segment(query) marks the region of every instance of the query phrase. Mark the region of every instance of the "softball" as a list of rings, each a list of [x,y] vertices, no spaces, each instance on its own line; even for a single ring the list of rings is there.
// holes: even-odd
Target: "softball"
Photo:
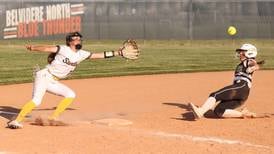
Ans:
[[[234,36],[237,32],[237,29],[233,26],[229,26],[227,30],[227,33],[232,36],[233,34]]]

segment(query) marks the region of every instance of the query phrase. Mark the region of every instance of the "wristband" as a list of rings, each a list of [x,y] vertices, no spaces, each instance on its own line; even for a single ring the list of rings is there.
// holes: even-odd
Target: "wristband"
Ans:
[[[104,54],[104,58],[110,58],[115,56],[114,53],[114,51],[105,51]]]

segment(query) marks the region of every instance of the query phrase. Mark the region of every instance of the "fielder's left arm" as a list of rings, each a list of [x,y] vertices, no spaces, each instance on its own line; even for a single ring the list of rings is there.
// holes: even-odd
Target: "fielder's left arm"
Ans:
[[[129,40],[124,41],[121,47],[116,51],[107,51],[99,53],[93,53],[90,57],[90,59],[94,59],[109,58],[117,56],[120,56],[124,58],[134,60],[134,59],[138,59],[138,57],[140,54],[140,50],[138,46],[136,41],[131,39],[127,39]]]
[[[117,56],[120,56],[119,51],[106,51],[104,52],[96,53],[92,53],[92,56],[91,54],[90,59],[98,59],[109,58]]]

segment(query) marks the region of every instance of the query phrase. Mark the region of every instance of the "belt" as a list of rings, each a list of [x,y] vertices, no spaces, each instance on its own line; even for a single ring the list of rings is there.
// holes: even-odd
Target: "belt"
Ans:
[[[235,77],[234,80],[234,84],[236,82],[237,84],[237,81],[243,81],[247,82],[249,88],[251,88],[252,84],[252,83],[249,79],[241,77]]]
[[[57,81],[61,79],[51,73],[49,70],[50,69],[47,69],[48,73],[52,75],[53,79]]]

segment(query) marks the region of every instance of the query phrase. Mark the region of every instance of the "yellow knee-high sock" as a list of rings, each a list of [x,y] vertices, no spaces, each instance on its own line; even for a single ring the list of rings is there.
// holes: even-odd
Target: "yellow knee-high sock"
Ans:
[[[35,107],[36,106],[34,102],[32,101],[30,101],[26,103],[22,108],[16,119],[16,121],[20,122],[24,119],[26,115],[32,111]]]
[[[56,109],[53,114],[48,118],[51,119],[55,119],[64,111],[65,111],[66,108],[71,104],[74,99],[75,98],[64,98],[58,105]]]

